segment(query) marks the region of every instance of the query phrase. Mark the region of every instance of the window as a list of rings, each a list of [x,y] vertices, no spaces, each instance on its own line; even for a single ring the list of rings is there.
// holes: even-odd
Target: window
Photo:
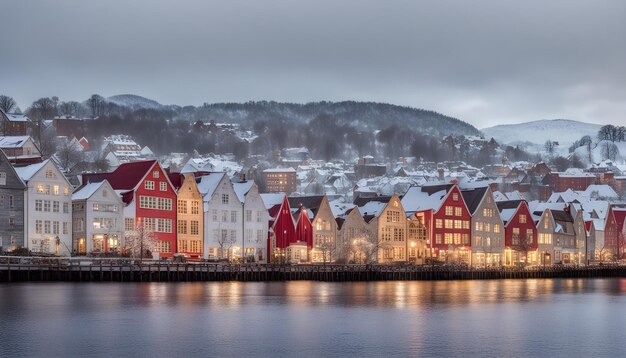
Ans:
[[[191,210],[191,214],[199,214],[199,201],[192,201]]]
[[[530,244],[532,245],[534,241],[534,234],[532,229],[528,229],[527,228],[526,233],[528,244]]]
[[[462,234],[461,236],[463,246],[464,245],[470,245],[470,238],[469,234]]]
[[[124,221],[125,231],[130,231],[134,230],[134,218],[125,218]]]
[[[476,222],[475,225],[475,230],[478,231],[482,231],[483,229],[483,223],[481,222]]]
[[[192,220],[190,223],[190,234],[193,235],[199,235],[199,221],[195,220]]]
[[[436,234],[435,237],[435,242],[436,244],[440,244],[442,243],[442,239],[441,234]]]
[[[155,182],[153,181],[145,181],[145,182],[144,186],[146,190],[154,190]]]
[[[59,208],[60,204],[59,201],[53,201],[52,204],[53,204],[52,209],[53,212],[58,213],[60,208],[60,206]]]
[[[153,178],[158,179],[160,175],[159,171],[157,170],[158,171],[153,171]]]
[[[460,207],[455,207],[455,216],[462,216],[462,208]]]
[[[444,225],[446,229],[452,229],[454,226],[454,221],[451,219],[445,219],[445,225]]]
[[[466,220],[464,221],[463,222],[463,229],[468,229],[469,231],[470,227],[470,221]]]
[[[245,214],[245,218],[246,222],[251,222],[252,220],[252,210],[246,210]]]
[[[0,185],[6,185],[6,172],[0,172]]]
[[[543,225],[544,229],[548,229],[549,227],[549,223],[547,219],[547,216],[545,220],[544,219],[544,223]]]
[[[50,212],[51,204],[52,203],[48,200],[46,200],[42,203],[44,203],[43,208],[45,209],[42,211],[46,212]]]
[[[451,206],[446,206],[445,209],[445,215],[450,216],[454,215],[453,214],[453,209],[455,209]]]
[[[393,211],[389,210],[386,214],[386,218],[387,222],[400,222],[400,212],[398,211]]]
[[[187,221],[185,220],[178,220],[177,227],[177,233],[180,234],[187,234]]]
[[[391,241],[392,233],[392,228],[388,227],[383,227],[382,230],[382,235],[381,237],[382,241]]]
[[[488,217],[492,217],[493,215],[493,209],[488,208],[484,208],[483,211],[483,216]]]
[[[461,229],[463,224],[462,221],[463,220],[454,220],[454,229]]]
[[[228,211],[226,210],[222,210],[222,220],[220,221],[225,222],[229,221],[228,220]]]
[[[177,202],[178,210],[177,210],[179,214],[187,214],[187,201],[183,200],[178,200]]]
[[[230,220],[232,223],[236,223],[237,221],[237,212],[233,210],[234,211],[231,211]]]
[[[484,226],[484,231],[487,232],[491,232],[491,224],[489,223],[485,223]]]
[[[443,220],[441,219],[436,219],[435,223],[435,227],[438,228],[442,228],[443,226]]]
[[[60,195],[60,190],[59,185],[54,185],[53,188],[53,195],[58,196]]]
[[[59,223],[58,221],[54,221],[53,224],[53,234],[58,235],[59,233]]]
[[[160,191],[167,191],[167,183],[165,182],[160,182]]]
[[[67,213],[65,214],[69,213],[69,203],[65,202],[63,204],[63,213]]]
[[[548,233],[539,233],[538,242],[540,244],[552,244],[552,234]]]
[[[168,198],[162,198],[147,196],[140,196],[140,208],[147,209],[153,209],[171,211],[172,209],[172,199]]]
[[[258,211],[257,214],[257,218],[256,216],[257,220],[255,221],[259,222],[262,222],[263,216],[263,211]]]
[[[476,236],[475,239],[476,244],[474,245],[481,247],[479,246],[483,246],[482,237],[480,236]]]
[[[452,198],[453,201],[457,201],[459,200],[458,193],[453,193]]]
[[[171,251],[171,243],[168,241],[164,241],[160,240],[162,241],[158,241],[157,246],[157,251],[161,253],[170,253]]]
[[[14,227],[15,225],[15,218],[11,217],[9,219],[9,226]]]
[[[42,234],[43,231],[43,227],[42,220],[36,220],[35,223],[35,233],[38,234]]]
[[[444,236],[444,243],[448,245],[453,244],[453,237],[452,233],[445,233]]]
[[[520,215],[519,217],[519,221],[521,224],[525,224],[527,222],[527,218],[526,215]]]
[[[500,233],[500,225],[498,224],[494,224],[493,227],[493,232],[496,233]]]
[[[69,196],[70,194],[70,190],[68,186],[64,186],[64,194],[65,196]]]
[[[38,199],[39,200],[35,200],[35,211],[39,211],[39,212],[43,211],[43,201]]]
[[[222,194],[222,204],[228,204],[229,202],[229,194]]]
[[[52,179],[56,178],[56,176],[52,170],[48,169],[47,171],[46,169],[45,175],[46,179]]]
[[[50,234],[51,232],[51,222],[47,220],[45,221],[44,222],[44,234]]]
[[[218,220],[218,210],[216,209],[212,209],[212,220],[213,222],[217,222]]]

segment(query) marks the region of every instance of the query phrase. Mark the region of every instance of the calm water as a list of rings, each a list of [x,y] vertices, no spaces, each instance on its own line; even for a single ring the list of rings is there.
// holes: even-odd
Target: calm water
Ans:
[[[522,280],[500,281],[337,283],[300,282],[277,283],[88,284],[47,283],[0,285],[0,357],[27,356],[63,357],[179,356],[248,357],[281,356],[313,357],[318,356],[481,356],[502,357],[525,356],[613,357],[626,356],[626,280],[617,279],[595,280]]]

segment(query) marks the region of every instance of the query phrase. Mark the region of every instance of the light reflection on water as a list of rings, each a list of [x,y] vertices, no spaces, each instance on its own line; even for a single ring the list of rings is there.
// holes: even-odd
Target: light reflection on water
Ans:
[[[25,356],[63,357],[68,356],[253,356],[405,356],[409,355],[472,356],[626,356],[623,345],[626,322],[626,279],[568,280],[537,280],[339,283],[304,282],[272,283],[194,283],[92,284],[48,283],[0,285],[0,357]]]

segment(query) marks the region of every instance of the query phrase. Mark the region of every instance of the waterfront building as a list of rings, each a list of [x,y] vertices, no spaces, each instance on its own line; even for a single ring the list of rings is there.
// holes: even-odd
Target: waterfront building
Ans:
[[[461,192],[465,202],[471,215],[471,228],[472,266],[477,267],[492,267],[502,265],[504,250],[505,235],[503,230],[504,224],[499,214],[498,208],[491,188],[488,186],[469,190],[462,190]]]
[[[412,219],[422,220],[428,230],[430,250],[429,256],[446,262],[471,263],[471,216],[457,183],[422,186],[411,186],[402,199],[403,206]]]
[[[338,228],[338,233],[337,237],[338,243],[338,257],[343,258],[347,261],[358,263],[371,263],[377,260],[375,247],[378,243],[376,235],[370,231],[370,227],[364,219],[358,207],[355,204],[344,212],[339,214],[336,220]]]
[[[262,198],[259,192],[258,187],[253,180],[242,180],[231,183],[240,203],[243,203],[242,220],[242,230],[244,239],[243,250],[246,261],[263,262],[267,262],[268,256],[267,247],[268,227],[269,217]]]
[[[375,234],[378,239],[377,244],[377,263],[407,262],[408,242],[406,233],[407,229],[407,217],[399,197],[396,194],[386,197],[356,198],[355,203],[363,215],[365,221],[368,222],[371,232]]]
[[[2,149],[0,151],[0,212],[4,213],[0,219],[0,249],[3,251],[11,251],[25,246],[24,238],[25,236],[25,224],[24,220],[25,216],[25,207],[24,202],[26,190],[26,185],[22,180],[13,167]]]
[[[499,213],[504,224],[505,244],[504,261],[504,265],[508,266],[517,265],[534,265],[538,263],[537,252],[537,229],[535,225],[535,221],[529,210],[526,200],[509,200],[497,202]]]
[[[273,193],[271,194],[261,194],[269,216],[269,224],[267,248],[269,262],[274,263],[284,263],[290,261],[291,257],[296,258],[296,255],[302,256],[303,245],[298,240],[296,233],[296,227],[287,196],[283,193]]]
[[[176,249],[176,236],[177,194],[167,174],[156,160],[148,160],[127,163],[123,163],[110,173],[83,174],[83,185],[104,180],[108,180],[112,187],[121,197],[125,204],[124,211],[124,220],[125,236],[134,230],[139,223],[155,234],[157,252],[152,255],[164,258],[172,257]]]
[[[72,186],[65,176],[50,159],[43,162],[22,167],[15,168],[16,172],[27,186],[24,211],[25,215],[26,234],[25,247],[33,252],[53,254],[65,256],[70,254],[72,245],[72,233],[71,222],[72,218],[71,207],[71,198]]]
[[[573,210],[571,205],[554,203],[556,204],[549,204],[539,205],[539,208],[543,208],[543,211],[535,211],[535,215],[540,214],[540,218],[537,225],[539,265],[551,265],[555,263],[564,264],[585,264],[585,254],[586,230],[583,218],[582,212]]]
[[[204,204],[202,195],[198,188],[194,174],[186,174],[179,189],[177,191],[177,252],[186,255],[192,259],[200,259],[204,257],[203,253],[204,249]]]
[[[74,252],[80,255],[95,253],[120,252],[124,246],[124,220],[123,211],[124,203],[106,179],[105,181],[90,183],[80,188],[72,194],[72,247]]]
[[[289,197],[290,208],[295,208],[304,207],[312,226],[312,243],[310,259],[311,262],[330,262],[335,260],[337,255],[337,224],[329,203],[328,198],[325,196],[313,196]]]

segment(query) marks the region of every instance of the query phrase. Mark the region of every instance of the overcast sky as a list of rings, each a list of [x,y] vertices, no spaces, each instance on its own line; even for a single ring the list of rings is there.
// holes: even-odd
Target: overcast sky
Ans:
[[[38,97],[58,95],[61,100],[83,100],[95,92],[105,96],[127,93],[139,94],[166,104],[199,105],[203,103],[266,100],[301,102],[324,100],[356,100],[385,102],[435,110],[465,120],[480,128],[502,123],[510,123],[547,118],[567,118],[599,123],[626,124],[626,1],[441,1],[294,1],[157,1],[153,0],[133,1],[37,1],[3,0],[0,6],[0,93],[13,96],[23,110]]]

